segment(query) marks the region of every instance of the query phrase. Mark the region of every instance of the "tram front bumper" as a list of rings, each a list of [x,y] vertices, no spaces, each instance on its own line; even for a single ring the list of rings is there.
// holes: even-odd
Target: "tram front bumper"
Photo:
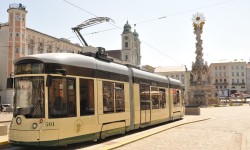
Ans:
[[[10,129],[9,134],[9,143],[15,145],[32,146],[57,146],[59,145],[58,136],[58,130],[49,130],[39,131],[41,130],[32,131],[22,130]]]
[[[22,130],[18,130],[10,129],[9,134],[9,142],[10,144],[19,145],[24,145],[39,146],[39,140],[40,142],[39,135],[39,131],[32,131]]]

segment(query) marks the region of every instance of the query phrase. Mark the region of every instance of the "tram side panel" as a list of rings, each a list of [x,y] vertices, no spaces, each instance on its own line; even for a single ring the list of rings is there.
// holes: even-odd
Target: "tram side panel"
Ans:
[[[151,112],[151,124],[156,124],[168,121],[169,119],[169,105],[167,105],[167,100],[166,95],[167,97],[168,90],[167,88],[155,87],[151,87],[151,105],[152,103]]]
[[[72,94],[75,95],[73,99],[76,103],[76,116],[56,116],[48,115],[48,119],[45,124],[40,136],[40,145],[53,145],[53,139],[48,139],[48,137],[53,137],[58,140],[58,145],[65,145],[73,143],[82,142],[84,141],[95,140],[99,138],[99,133],[100,127],[98,127],[97,113],[97,105],[95,105],[97,102],[97,88],[95,79],[87,78],[76,78],[76,87],[73,92],[72,86],[66,89],[70,91],[60,91],[59,93],[63,94],[64,93],[68,93],[68,102],[72,102]],[[71,104],[70,103],[66,104],[63,103],[62,106],[64,105],[70,108]],[[54,128],[58,130],[50,130]],[[53,99],[49,99],[50,101]]]
[[[121,82],[109,80],[98,80],[98,122],[101,127],[100,130],[102,140],[103,139],[109,136],[111,136],[117,134],[123,134],[129,126],[130,124],[130,116],[129,89],[129,84],[126,82]]]
[[[133,87],[133,94],[134,92],[133,96],[134,108],[131,109],[131,111],[134,111],[134,129],[138,129],[140,126],[140,116],[141,118],[140,113],[140,99],[139,84],[134,84]]]
[[[170,91],[170,100],[171,110],[170,108],[171,114],[171,119],[174,120],[182,118],[184,114],[183,97],[180,95],[182,95],[182,91],[181,89],[171,88]]]

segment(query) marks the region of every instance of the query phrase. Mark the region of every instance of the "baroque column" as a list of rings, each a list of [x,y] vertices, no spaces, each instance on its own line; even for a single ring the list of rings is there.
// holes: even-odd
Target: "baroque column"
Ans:
[[[201,35],[203,31],[203,27],[205,23],[205,18],[202,13],[197,13],[193,16],[192,20],[193,20],[194,33],[196,36],[196,52],[195,50],[196,55],[195,62],[192,63],[192,68],[190,76],[190,89],[188,93],[189,93],[189,105],[207,105],[209,101],[210,98],[213,97],[212,88],[209,75],[209,71],[208,66],[206,61],[204,64],[203,53],[203,48],[202,46],[203,42],[201,39]]]

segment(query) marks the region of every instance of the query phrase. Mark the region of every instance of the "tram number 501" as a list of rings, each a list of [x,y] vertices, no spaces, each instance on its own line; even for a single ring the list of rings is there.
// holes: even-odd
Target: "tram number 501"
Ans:
[[[46,122],[46,127],[49,127],[54,126],[54,122]]]

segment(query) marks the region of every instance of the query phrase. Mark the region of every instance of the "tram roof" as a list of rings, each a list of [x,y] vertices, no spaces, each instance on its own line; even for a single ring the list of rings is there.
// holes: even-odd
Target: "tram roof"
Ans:
[[[183,85],[179,80],[171,78],[167,78],[167,77],[161,75],[155,74],[149,72],[141,71],[143,70],[134,69],[133,67],[133,72],[135,77],[140,77],[138,78],[142,77],[149,80],[153,80],[166,83],[174,84],[176,85],[183,86]]]
[[[125,66],[117,64],[111,62],[107,62],[96,59],[92,57],[86,56],[80,54],[68,53],[46,53],[42,54],[29,55],[22,57],[18,58],[14,61],[14,65],[15,64],[23,60],[27,60],[28,59],[32,60],[36,60],[40,61],[44,63],[53,63],[69,65],[74,66],[83,67],[93,69],[97,69],[106,71],[113,72],[121,74],[128,75],[128,68]]]
[[[92,69],[104,70],[105,71],[119,73],[117,74],[129,75],[128,67],[126,66],[110,62],[107,62],[99,60],[93,57],[85,56],[80,54],[68,53],[46,53],[42,54],[29,55],[22,57],[18,58],[14,61],[14,65],[15,64],[22,61],[23,60],[36,60],[40,61],[44,63],[53,63],[69,65],[73,66],[84,67]],[[167,77],[147,72],[138,69],[132,68],[134,77],[143,78],[150,80],[153,80],[166,83],[174,84],[182,86],[182,83],[178,80],[170,78],[168,79]]]

